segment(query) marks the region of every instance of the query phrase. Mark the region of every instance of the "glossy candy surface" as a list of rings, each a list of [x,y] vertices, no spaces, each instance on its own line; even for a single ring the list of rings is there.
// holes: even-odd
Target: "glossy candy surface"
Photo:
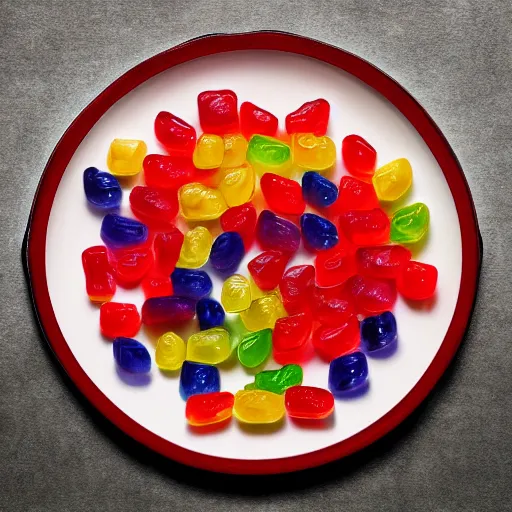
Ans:
[[[151,154],[146,156],[143,162],[144,180],[148,187],[152,187],[177,190],[182,186],[195,180],[195,169],[190,159],[164,155]]]
[[[324,419],[331,415],[334,411],[334,396],[328,390],[321,388],[309,386],[294,386],[287,390],[285,396],[285,406],[288,416],[293,418],[313,420],[319,420]]]
[[[356,267],[354,255],[354,248],[342,241],[328,250],[318,252],[315,260],[316,280],[319,286],[326,287],[334,286],[343,283],[350,277],[356,273]]]
[[[180,256],[180,254],[184,240],[184,235],[178,228],[173,227],[164,233],[159,233],[155,236],[153,246],[154,250],[156,267],[163,273],[169,274],[173,271]]]
[[[201,169],[215,169],[221,166],[224,156],[224,140],[218,135],[205,133],[200,136],[195,147],[193,155],[193,162],[196,168]]]
[[[239,167],[244,164],[246,157],[248,143],[246,139],[242,134],[237,133],[235,134],[228,134],[223,137],[224,147],[224,155],[221,166],[222,169]]]
[[[237,316],[226,317],[224,324],[224,328],[229,332],[230,338],[231,350],[234,351],[238,346],[241,341],[248,332],[243,323],[239,315],[235,315]]]
[[[247,266],[252,278],[259,289],[264,291],[273,290],[279,285],[289,258],[288,255],[279,251],[272,250],[270,251],[265,251],[258,255],[249,262]]]
[[[109,248],[116,249],[129,247],[142,244],[148,239],[148,229],[146,225],[133,219],[113,214],[107,214],[103,219],[100,234],[103,241]]]
[[[238,359],[242,365],[248,368],[255,368],[264,362],[270,355],[272,348],[272,330],[267,328],[259,331],[250,333],[245,336],[244,337],[238,346],[237,351]]]
[[[412,184],[412,169],[408,159],[402,158],[393,161],[376,170],[373,176],[372,181],[379,200],[384,201],[394,201],[398,199],[406,193]]]
[[[274,423],[282,419],[285,413],[284,400],[284,396],[262,390],[245,390],[236,392],[233,410],[233,415],[241,422],[251,424],[267,424]]]
[[[239,127],[238,108],[238,102],[236,94],[230,90],[213,90],[201,92],[198,96],[198,101],[199,119],[202,130],[206,133],[221,135],[229,133],[236,133]]]
[[[305,311],[309,311],[310,306],[311,294],[315,285],[315,268],[311,265],[299,265],[288,268],[285,272],[279,286],[280,292],[283,300],[283,304],[286,310],[289,314],[293,314]]]
[[[300,220],[301,230],[305,245],[309,250],[320,251],[329,249],[335,246],[338,242],[338,234],[336,226],[331,222],[329,220],[312,213],[306,213],[301,216]]]
[[[257,218],[257,213],[253,203],[247,203],[242,205],[230,208],[224,212],[220,218],[221,228],[226,232],[237,232],[242,238],[245,248],[248,249],[252,243],[254,237]]]
[[[276,116],[250,102],[242,102],[240,109],[240,126],[242,134],[248,139],[255,134],[271,136],[272,137],[276,135],[278,127],[278,120]]]
[[[149,246],[143,245],[144,246],[118,250],[115,254],[113,261],[114,273],[117,284],[126,288],[131,288],[139,284],[152,268],[154,259],[153,254]]]
[[[222,422],[228,420],[232,415],[232,410],[234,402],[234,394],[225,391],[223,392],[215,392],[190,396],[187,400],[186,406],[185,415],[189,424],[196,427],[206,426]]]
[[[377,352],[389,346],[397,341],[397,325],[395,317],[392,312],[387,311],[379,315],[368,317],[362,320],[361,325],[361,341],[363,346],[367,352]]]
[[[133,373],[146,373],[150,371],[151,367],[151,359],[148,351],[143,344],[133,339],[125,337],[117,337],[113,343],[113,350],[114,358],[118,366],[124,370]]]
[[[302,196],[302,190],[300,184],[293,180],[268,172],[263,175],[260,181],[260,185],[262,193],[270,209],[276,213],[295,215],[299,215],[303,213],[306,205]]]
[[[414,261],[409,261],[400,274],[397,279],[397,284],[400,294],[406,298],[412,300],[424,300],[430,298],[434,295],[436,289],[438,274],[437,268],[431,265]]]
[[[364,247],[357,249],[355,257],[357,265],[357,270],[361,275],[378,278],[391,279],[396,279],[411,257],[411,252],[406,248],[399,245],[388,245],[386,246],[376,246]]]
[[[142,306],[142,322],[146,325],[151,325],[166,324],[178,326],[194,318],[196,301],[190,298],[175,296],[168,296],[166,297],[156,297],[147,299]]]
[[[201,363],[216,364],[223,362],[231,355],[231,348],[229,334],[226,329],[219,327],[215,327],[210,329],[201,331],[193,334],[189,338],[187,344],[187,360]]]
[[[372,184],[360,180],[351,176],[343,176],[340,182],[338,200],[334,206],[334,209],[339,213],[351,210],[370,210],[379,207],[378,199]]]
[[[210,188],[200,183],[188,183],[180,188],[178,196],[182,214],[185,219],[191,221],[211,220],[216,219],[222,215],[228,208],[224,198],[219,190]]]
[[[137,186],[132,189],[130,196],[130,203],[131,209],[136,217],[149,226],[156,228],[168,229],[173,226],[174,220],[178,212],[179,207],[176,193],[173,191],[150,187]]]
[[[329,119],[330,109],[329,103],[324,99],[319,99],[307,102],[293,112],[287,115],[285,121],[287,134],[300,133],[312,133],[316,136],[322,136],[326,134]]]
[[[376,313],[381,313],[385,311],[393,309],[397,296],[395,281],[374,278],[357,275],[350,278],[347,282],[347,292],[354,298],[356,307],[356,312],[361,314]]]
[[[94,246],[83,251],[82,256],[82,262],[86,283],[86,290],[91,302],[100,303],[110,301],[114,295],[116,290],[116,285],[113,270],[109,261],[106,247],[102,246]]]
[[[184,341],[180,336],[173,332],[166,332],[158,338],[155,355],[155,362],[161,370],[172,371],[178,370],[182,367],[186,354],[186,346]]]
[[[385,243],[389,241],[390,225],[389,219],[383,210],[379,208],[369,210],[351,210],[342,214],[339,219],[339,224],[345,235],[353,244],[360,245],[373,245]]]
[[[282,394],[289,388],[293,386],[297,386],[301,384],[303,379],[303,371],[300,365],[293,364],[288,364],[277,370],[268,370],[260,372],[255,376],[254,387],[253,389],[259,389],[269,391],[278,394]]]
[[[336,327],[344,324],[355,312],[354,303],[352,298],[346,290],[344,285],[338,285],[325,288],[321,287],[315,287],[311,297],[311,308],[314,319],[324,325]]]
[[[240,313],[241,318],[246,328],[250,331],[256,331],[268,328],[273,329],[278,318],[286,317],[286,312],[281,301],[277,295],[267,295],[252,302],[250,308],[245,310]]]
[[[357,135],[349,135],[342,140],[342,157],[344,165],[348,172],[356,176],[362,177],[364,178],[373,176],[375,170],[377,155],[375,149],[364,139]]]
[[[107,172],[101,171],[94,167],[89,167],[84,171],[83,180],[85,194],[88,202],[96,208],[105,210],[116,209],[120,207],[122,196],[122,191],[118,181],[113,175]]]
[[[173,293],[172,283],[168,274],[162,274],[157,271],[151,271],[142,279],[141,285],[146,299],[154,297],[171,296]]]
[[[356,389],[366,384],[368,377],[368,366],[366,356],[360,351],[345,355],[331,361],[329,369],[328,386],[334,396],[342,396],[348,392]]]
[[[204,330],[224,325],[225,313],[221,304],[215,300],[210,298],[202,298],[197,302],[196,311],[199,323],[200,329]]]
[[[338,189],[335,184],[317,172],[311,171],[306,171],[302,177],[302,192],[305,202],[315,208],[323,208],[332,205],[338,199]]]
[[[247,310],[251,305],[251,294],[249,281],[243,275],[235,274],[225,280],[222,288],[221,299],[222,304],[227,313],[233,313]]]
[[[111,302],[105,302],[100,309],[100,328],[102,335],[108,338],[125,337],[131,338],[135,336],[139,331],[141,324],[141,319],[136,307],[134,304]]]
[[[212,291],[213,285],[211,279],[207,273],[201,270],[181,268],[176,268],[171,275],[171,278],[174,294],[179,296],[191,298],[197,300],[201,299],[210,295]]]
[[[404,243],[409,244],[416,243],[422,239],[428,231],[430,216],[428,207],[423,203],[416,203],[404,207],[395,212],[392,218],[390,235],[391,241],[398,243]]]
[[[298,227],[290,221],[277,216],[269,210],[263,210],[259,215],[256,227],[256,236],[258,241],[263,249],[272,250],[279,250],[283,252],[292,253],[296,252],[300,244],[300,232]]]
[[[304,169],[325,172],[333,167],[336,159],[336,148],[334,142],[329,137],[325,136],[317,137],[310,133],[297,133],[292,138],[292,146],[293,160],[294,164]]]
[[[281,364],[285,364],[301,362],[307,355],[310,343],[312,328],[312,316],[308,313],[298,313],[287,317],[281,318],[276,321],[272,336],[273,352],[273,357],[275,361]]]
[[[171,155],[191,156],[194,150],[196,142],[196,132],[195,128],[182,119],[169,112],[161,111],[156,117],[154,127],[155,135],[157,139]]]
[[[343,323],[335,327],[327,326],[321,326],[316,329],[313,334],[313,345],[316,351],[321,358],[328,362],[338,357],[352,352],[358,348],[360,343],[360,335],[359,322],[355,316],[351,316]]]
[[[110,146],[107,157],[107,165],[112,174],[120,177],[133,176],[139,173],[142,169],[142,163],[147,152],[147,146],[142,140],[114,139]]]
[[[180,395],[185,400],[194,395],[218,392],[220,391],[220,374],[218,368],[212,365],[188,361],[184,361],[182,367],[180,377]]]
[[[254,194],[255,186],[255,174],[250,164],[246,164],[235,168],[225,170],[223,173],[223,177],[219,185],[219,188],[229,208],[239,206],[251,200]]]
[[[185,234],[177,265],[182,268],[200,268],[206,263],[210,255],[213,240],[211,234],[208,229],[202,226],[198,226],[195,228],[190,230]]]
[[[247,153],[247,159],[252,165],[257,174],[262,175],[267,172],[271,172],[283,176],[287,175],[290,169],[292,163],[291,150],[289,146],[283,142],[271,137],[259,135],[253,135],[249,142]]]
[[[220,234],[215,240],[212,246],[210,256],[210,264],[218,273],[225,275],[231,275],[237,270],[245,254],[245,250],[242,238],[237,232],[226,232]]]

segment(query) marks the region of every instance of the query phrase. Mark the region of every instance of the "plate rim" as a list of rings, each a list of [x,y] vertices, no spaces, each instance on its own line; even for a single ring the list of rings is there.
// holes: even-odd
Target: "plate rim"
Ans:
[[[354,453],[370,445],[395,428],[419,406],[442,376],[461,343],[470,320],[476,297],[483,250],[476,212],[469,187],[457,158],[441,131],[422,106],[396,81],[366,60],[335,46],[296,34],[274,31],[258,31],[241,33],[204,35],[180,44],[149,58],[127,71],[104,90],[74,119],[57,144],[46,165],[36,190],[22,247],[22,258],[34,310],[42,334],[60,364],[76,387],[101,414],[127,435],[156,452],[179,463],[214,472],[240,474],[271,474],[292,472],[322,465]],[[75,358],[61,332],[53,310],[46,279],[46,235],[49,217],[57,189],[68,164],[79,145],[101,116],[123,96],[152,77],[176,65],[208,55],[242,50],[267,50],[285,52],[306,56],[332,65],[354,76],[391,102],[408,120],[426,143],[443,172],[455,203],[461,230],[462,260],[461,283],[454,313],[443,342],[429,366],[415,385],[401,401],[375,422],[351,437],[319,450],[291,457],[272,459],[232,459],[202,454],[179,446],[153,433],[135,421],[110,401],[88,376]]]

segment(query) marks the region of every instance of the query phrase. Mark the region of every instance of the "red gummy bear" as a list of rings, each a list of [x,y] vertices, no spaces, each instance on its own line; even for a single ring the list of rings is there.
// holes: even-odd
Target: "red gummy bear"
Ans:
[[[162,111],[157,116],[155,120],[154,127],[156,138],[165,148],[168,152],[174,155],[191,156],[194,150],[196,142],[196,133],[195,128],[180,118],[168,112]]]
[[[293,386],[287,389],[285,393],[285,405],[287,416],[301,420],[321,420],[326,418],[331,415],[335,407],[334,397],[330,391],[326,389],[316,387],[299,385],[301,386]]]
[[[242,134],[248,141],[253,134],[267,135],[272,137],[276,135],[278,128],[278,118],[269,112],[258,107],[250,102],[243,102],[240,108],[240,126]]]
[[[158,297],[169,296],[173,294],[173,289],[171,280],[169,275],[164,275],[158,272],[153,271],[148,274],[142,281],[141,285],[146,299],[154,297]]]
[[[342,140],[342,157],[344,165],[348,172],[354,175],[362,177],[370,177],[374,174],[377,155],[375,149],[364,139],[357,135],[349,135]]]
[[[289,259],[289,255],[285,254],[280,251],[274,250],[269,250],[261,253],[251,260],[248,264],[248,269],[254,281],[260,290],[266,291],[275,289],[279,284],[283,275],[287,263]]]
[[[231,418],[234,401],[234,395],[226,391],[219,391],[217,392],[203,393],[190,396],[186,401],[185,415],[190,425],[199,428],[204,428],[208,426],[223,425]]]
[[[286,317],[277,320],[272,334],[273,357],[276,362],[283,365],[302,362],[308,357],[310,349],[309,341],[311,337],[312,325],[312,319],[309,313],[300,313]]]
[[[173,222],[179,210],[179,205],[177,195],[174,191],[160,189],[151,187],[135,186],[130,193],[130,206],[135,216],[145,223],[154,228],[166,229],[170,226],[173,226]]]
[[[238,131],[239,125],[237,98],[236,94],[230,90],[218,90],[214,91],[204,91],[198,95],[198,100],[199,118],[202,130],[206,133],[211,134],[223,135],[229,133],[234,133]]]
[[[331,326],[338,326],[344,324],[355,312],[354,304],[352,298],[347,292],[344,285],[335,286],[327,288],[315,287],[312,297],[312,310],[314,319],[324,325]]]
[[[409,261],[397,278],[397,284],[399,292],[406,298],[412,300],[424,300],[430,298],[434,295],[436,289],[438,274],[437,268],[431,265],[414,261]]]
[[[134,304],[124,303],[109,302],[103,304],[100,309],[100,329],[102,334],[107,338],[126,337],[133,338],[138,332],[141,325],[141,318]]]
[[[160,233],[155,236],[154,243],[155,260],[156,266],[162,273],[170,275],[173,271],[179,258],[184,238],[183,233],[178,228],[174,227],[166,233]],[[171,295],[170,293],[166,295]]]
[[[390,245],[388,246],[362,247],[357,250],[356,255],[357,270],[361,275],[378,278],[391,279],[396,279],[411,257],[411,252],[405,247],[398,245]]]
[[[379,202],[376,193],[372,184],[364,182],[351,176],[343,176],[340,182],[338,197],[335,203],[327,209],[329,213],[335,215],[352,210],[370,210],[379,207]]]
[[[368,315],[369,314],[376,314],[392,310],[396,302],[397,294],[395,282],[391,280],[385,280],[357,275],[349,279],[346,284],[346,290],[354,299],[357,313]]]
[[[300,133],[312,133],[316,136],[322,136],[326,134],[329,119],[330,109],[329,103],[324,99],[319,99],[305,103],[295,111],[287,115],[285,121],[287,134]]]
[[[237,232],[242,238],[246,250],[248,250],[254,240],[257,217],[256,209],[252,203],[246,203],[238,206],[230,208],[223,213],[220,218],[221,228],[226,232]]]
[[[82,261],[86,282],[86,290],[90,300],[93,302],[102,303],[111,300],[115,293],[116,289],[116,284],[112,267],[109,261],[106,246],[94,246],[83,251],[82,256]]]
[[[114,255],[115,265],[115,276],[117,284],[126,288],[130,288],[139,284],[143,278],[150,270],[153,264],[153,254],[149,246],[143,246],[116,251]]]
[[[315,284],[315,268],[311,265],[300,265],[291,267],[285,272],[279,286],[285,309],[290,315],[302,312],[306,312],[310,310],[310,303],[312,294]]]
[[[356,273],[356,267],[354,255],[354,248],[347,242],[341,241],[329,250],[321,251],[317,254],[315,261],[316,276],[317,284],[324,287],[334,286],[344,282]]]
[[[177,190],[182,186],[195,180],[195,168],[190,159],[173,157],[165,155],[151,154],[145,157],[143,163],[144,179],[147,186],[152,187],[163,188]]]
[[[336,327],[326,326],[321,326],[316,329],[313,334],[313,345],[318,355],[323,359],[328,362],[341,356],[352,352],[356,350],[360,343],[360,335],[359,322],[355,316],[351,316],[345,323]]]
[[[271,173],[265,173],[260,180],[261,191],[270,209],[275,213],[295,215],[301,215],[304,211],[306,205],[303,198],[301,185],[297,181],[285,178],[281,176]]]
[[[390,225],[389,219],[383,210],[379,208],[375,208],[370,210],[351,210],[344,213],[340,216],[339,221],[340,226],[346,236],[353,244],[361,246],[366,245],[374,245],[383,244],[389,241]]]

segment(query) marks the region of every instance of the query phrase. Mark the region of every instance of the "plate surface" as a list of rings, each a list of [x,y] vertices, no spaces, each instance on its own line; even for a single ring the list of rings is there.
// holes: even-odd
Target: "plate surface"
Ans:
[[[120,78],[83,111],[60,141],[47,166],[35,199],[27,236],[27,259],[36,310],[48,341],[70,377],[93,404],[122,430],[160,453],[187,464],[216,471],[247,473],[269,473],[296,470],[324,463],[360,449],[390,431],[420,403],[443,372],[459,344],[468,321],[476,291],[480,259],[478,229],[471,198],[461,170],[446,141],[419,105],[396,83],[364,61],[327,45],[288,34],[257,33],[201,38],[149,59]],[[154,366],[148,379],[134,380],[116,371],[110,343],[101,337],[98,327],[98,308],[90,304],[85,293],[80,253],[87,247],[101,243],[99,232],[101,217],[89,211],[83,193],[82,172],[88,166],[106,169],[106,153],[113,138],[143,139],[150,153],[163,153],[153,134],[153,120],[160,110],[170,111],[199,128],[196,98],[201,90],[232,88],[241,102],[248,100],[276,114],[282,128],[285,115],[306,101],[324,96],[331,104],[330,135],[339,147],[343,137],[353,132],[363,136],[377,149],[379,166],[398,157],[408,157],[414,170],[414,188],[403,201],[392,208],[417,201],[425,202],[431,211],[431,227],[427,241],[414,254],[415,259],[436,265],[439,271],[438,290],[434,302],[414,308],[399,298],[395,310],[399,331],[399,349],[388,359],[369,359],[370,387],[366,394],[352,400],[337,400],[335,417],[321,429],[305,428],[290,421],[274,432],[246,430],[233,421],[228,428],[207,435],[194,433],[184,422],[184,403],[178,395],[178,377],[165,375]],[[239,364],[221,370],[222,389],[235,392],[253,379]],[[326,387],[328,365],[316,359],[304,365],[304,384]],[[118,289],[114,300],[143,305],[142,291]],[[142,329],[137,338],[153,353],[154,339]],[[128,193],[125,189],[121,213],[129,215]],[[345,172],[338,158],[335,182]],[[254,248],[242,262],[241,269],[258,252]],[[219,300],[221,281],[216,280],[213,296]],[[300,253],[290,264],[310,260]],[[272,361],[266,368],[278,367]]]

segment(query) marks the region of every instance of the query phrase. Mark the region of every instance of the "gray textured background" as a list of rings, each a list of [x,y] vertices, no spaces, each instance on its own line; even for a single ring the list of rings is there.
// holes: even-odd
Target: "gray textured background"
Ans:
[[[264,510],[324,510],[491,511],[511,510],[512,455],[510,393],[512,389],[511,301],[512,297],[511,149],[512,133],[512,3],[508,0],[429,0],[417,1],[355,0],[339,2],[323,0],[250,0],[153,0],[68,0],[60,1],[0,0],[0,214],[1,339],[0,372],[0,511],[57,511]],[[206,474],[166,462],[130,441],[91,411],[62,374],[37,333],[20,261],[20,248],[32,198],[45,163],[57,141],[79,111],[115,78],[142,60],[183,41],[205,33],[243,31],[258,29],[287,30],[326,41],[364,57],[398,80],[422,103],[444,132],[464,168],[476,204],[485,250],[479,297],[469,333],[454,363],[425,404],[399,429],[364,453],[324,468],[287,477],[246,479]]]

